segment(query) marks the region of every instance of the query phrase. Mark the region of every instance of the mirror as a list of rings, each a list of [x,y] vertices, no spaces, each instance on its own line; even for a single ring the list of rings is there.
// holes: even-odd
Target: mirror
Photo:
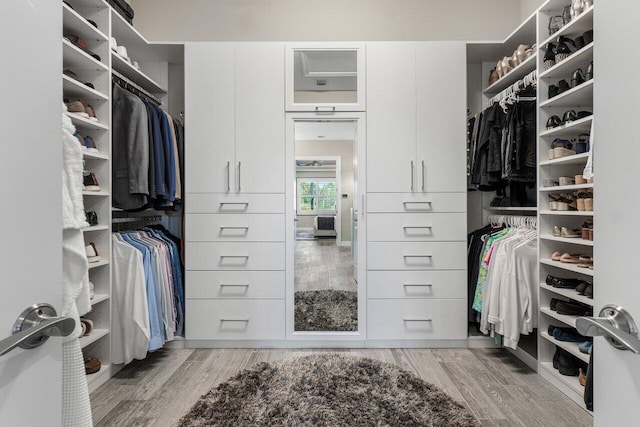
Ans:
[[[295,140],[295,240],[294,331],[358,331],[358,303],[357,280],[355,275],[354,254],[357,246],[356,233],[357,217],[354,213],[354,197],[357,187],[357,160],[356,139],[357,125],[356,121],[296,121],[294,126]]]
[[[354,104],[358,102],[357,83],[357,50],[294,50],[294,104]]]

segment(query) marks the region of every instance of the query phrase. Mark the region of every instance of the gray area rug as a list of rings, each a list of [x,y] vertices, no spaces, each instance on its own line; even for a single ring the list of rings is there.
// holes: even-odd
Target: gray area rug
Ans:
[[[358,327],[357,310],[357,292],[338,290],[318,290],[316,291],[299,291],[294,294],[295,307],[294,320],[294,331],[357,331]]]
[[[338,354],[325,354],[293,358],[271,363],[261,363],[236,375],[201,397],[188,414],[182,418],[179,425],[183,427],[208,426],[387,426],[463,427],[480,425],[470,412],[436,387],[394,365],[370,359]]]

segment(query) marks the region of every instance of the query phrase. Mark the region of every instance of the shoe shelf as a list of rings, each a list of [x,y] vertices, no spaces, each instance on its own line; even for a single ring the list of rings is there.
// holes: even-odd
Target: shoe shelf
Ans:
[[[594,6],[590,6],[574,19],[566,25],[562,27],[559,31],[550,36],[540,44],[538,44],[538,49],[545,49],[547,44],[556,40],[560,36],[567,36],[573,38],[580,36],[586,31],[593,29],[593,16]],[[553,11],[555,15],[561,14],[562,5],[558,9]]]
[[[593,216],[595,212],[591,211],[559,211],[543,210],[545,211],[540,211],[540,215],[548,215],[555,216],[553,215],[562,216]]]
[[[92,232],[107,230],[111,229],[110,228],[110,227],[106,225],[95,225],[97,226],[91,226],[83,229],[81,230],[85,233]]]
[[[111,371],[110,366],[106,366],[103,362],[99,371],[95,373],[86,375],[87,383],[90,386],[102,378],[106,375],[111,375]],[[90,393],[94,390],[96,390],[92,387],[90,387],[89,391]],[[106,382],[106,378],[105,380],[100,383]]]
[[[576,327],[576,319],[580,316],[575,316],[559,314],[548,307],[540,307],[540,311],[550,317],[574,328]]]
[[[585,72],[588,65],[593,59],[594,41],[581,49],[573,53],[572,55],[556,64],[554,66],[540,74],[539,78],[543,79],[550,78],[568,78],[575,69],[580,68]]]
[[[490,97],[499,93],[536,69],[537,54],[533,54],[528,58],[504,76],[483,90],[483,94]]]
[[[89,101],[108,101],[108,96],[79,82],[72,78],[63,74],[62,76],[63,84],[63,92],[66,97],[73,97],[82,98]]]
[[[108,66],[92,57],[75,46],[68,41],[64,39],[62,40],[63,46],[63,64],[65,69],[68,68],[75,71],[80,70],[95,69],[101,71],[108,71]]]
[[[493,211],[498,212],[502,211],[515,212],[537,212],[538,208],[536,207],[496,207],[488,206],[490,207],[485,207],[482,209],[489,211]]]
[[[563,165],[581,165],[586,164],[588,159],[589,153],[583,153],[550,160],[542,161],[540,162],[540,166]],[[545,188],[551,188],[550,186]]]
[[[586,240],[579,237],[577,238],[569,238],[559,237],[546,234],[548,235],[540,235],[540,239],[544,240],[553,241],[564,243],[580,245],[587,246],[594,246],[594,241]]]
[[[107,197],[111,194],[107,191],[101,190],[103,191],[83,191],[83,196],[92,196],[103,197]]]
[[[93,263],[89,263],[88,268],[89,270],[104,266],[110,264],[109,260],[103,260]]]
[[[107,42],[108,38],[104,33],[90,23],[82,16],[70,7],[63,3],[63,29],[66,34],[71,34],[76,35],[88,41],[94,41]]]
[[[565,376],[559,373],[559,371],[553,368],[553,362],[540,362],[540,367],[544,372],[549,374],[564,385],[570,389],[575,395],[575,396],[568,395],[570,397],[584,408],[584,403],[583,399],[584,389],[579,383],[577,376]]]
[[[575,190],[586,189],[594,189],[594,183],[589,183],[587,184],[570,185],[564,186],[559,186],[543,187],[539,188],[539,192],[558,192]]]
[[[593,78],[580,85],[573,88],[539,104],[539,108],[562,107],[567,107],[575,108],[579,107],[592,109],[593,101]]]
[[[94,343],[107,335],[111,332],[107,329],[94,329],[89,335],[81,337],[79,340],[82,348],[84,348]]]
[[[70,112],[65,113],[70,117],[72,121],[75,126],[83,129],[98,130],[108,130],[108,126],[102,123],[94,121]]]
[[[104,301],[106,301],[110,298],[109,295],[103,294],[96,294],[93,299],[90,300],[91,305],[94,306]]]
[[[84,152],[83,150],[83,154],[84,158],[89,159],[109,160],[109,156],[105,154],[98,152],[99,153],[91,152]]]
[[[544,131],[539,135],[542,137],[552,137],[554,138],[559,137],[570,136],[574,136],[580,133],[589,132],[591,128],[591,123],[593,120],[593,115],[571,122],[565,125],[560,126]]]
[[[112,63],[112,68],[146,90],[152,93],[165,93],[168,92],[156,82],[141,71],[137,69],[125,59],[113,51],[111,51]]]
[[[545,331],[541,331],[541,337],[563,349],[570,353],[577,358],[587,363],[589,362],[589,355],[581,352],[578,347],[579,343],[561,341],[557,340]]]
[[[591,299],[583,295],[578,294],[574,289],[556,288],[547,284],[543,282],[540,284],[540,288],[546,290],[573,300],[593,307],[594,305],[593,299]]]
[[[558,268],[564,270],[589,276],[594,276],[594,270],[592,269],[581,267],[577,267],[576,264],[567,263],[563,263],[559,261],[554,261],[550,259],[540,259],[540,263],[546,265]]]

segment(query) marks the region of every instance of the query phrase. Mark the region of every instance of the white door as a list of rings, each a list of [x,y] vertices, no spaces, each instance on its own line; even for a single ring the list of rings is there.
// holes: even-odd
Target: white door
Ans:
[[[595,196],[594,205],[594,300],[596,313],[606,304],[617,304],[627,309],[640,326],[640,290],[638,254],[638,211],[640,207],[640,188],[637,184],[640,155],[640,141],[636,130],[640,115],[640,89],[637,83],[630,81],[640,68],[640,54],[621,54],[623,46],[637,46],[640,41],[640,34],[635,30],[640,12],[640,3],[629,0],[611,2],[598,2],[595,11],[595,40],[594,61],[597,70],[594,76],[594,108],[595,126],[594,149]],[[638,409],[640,405],[640,355],[614,349],[601,337],[594,341],[594,414],[596,427],[638,426]]]
[[[417,42],[416,47],[417,127],[417,168],[416,179],[418,183],[416,191],[423,192],[443,192],[466,191],[466,79],[466,46],[464,42]]]
[[[247,193],[285,193],[285,117],[284,94],[284,43],[238,43],[236,47],[235,89],[236,95],[235,111],[236,141],[236,192]]]
[[[3,18],[0,43],[5,60],[0,68],[0,79],[3,83],[0,120],[3,141],[0,159],[0,181],[4,183],[3,190],[4,206],[0,214],[3,226],[0,260],[2,295],[0,299],[0,341],[11,335],[13,323],[24,309],[36,303],[50,303],[60,312],[62,300],[62,255],[61,182],[62,147],[61,139],[62,65],[62,3],[48,0],[8,0],[0,3],[0,14]],[[16,349],[0,357],[0,426],[61,426],[62,391],[61,338],[55,336],[38,348],[30,350]]]
[[[375,42],[367,44],[367,148],[366,156],[367,168],[367,192],[411,192],[417,190],[416,173],[416,115],[415,42]]]
[[[234,92],[235,78],[235,52],[233,43],[188,43],[185,47],[185,107],[189,122],[185,129],[186,139],[190,142],[185,145],[186,155],[185,175],[186,179],[186,192],[191,193],[226,193],[235,192],[236,185],[235,176],[235,96]]]

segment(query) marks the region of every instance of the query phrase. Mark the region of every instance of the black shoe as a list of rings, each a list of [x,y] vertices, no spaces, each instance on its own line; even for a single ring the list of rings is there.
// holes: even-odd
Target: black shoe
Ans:
[[[593,79],[593,60],[588,66],[586,70],[585,77],[586,80],[590,80]]]
[[[562,349],[557,349],[561,351],[558,358],[558,369],[561,374],[565,376],[577,376],[579,372],[578,364],[574,356]]]
[[[579,111],[577,114],[577,118],[580,119],[587,117],[592,115],[593,113],[589,111]]]
[[[587,45],[593,42],[593,30],[587,30],[589,31],[585,31],[582,36],[584,40],[585,45]]]
[[[571,80],[571,87],[574,88],[580,85],[586,81],[585,76],[580,68],[579,68],[575,70],[574,69]]]
[[[575,44],[576,50],[578,50],[582,49],[585,45],[584,37],[583,36],[579,36],[574,40]]]
[[[563,114],[562,125],[564,125],[576,120],[578,120],[578,116],[575,110],[570,110],[566,112]]]
[[[553,298],[552,298],[550,302],[550,308],[552,311],[556,311],[557,304],[560,300]]]
[[[546,125],[546,129],[549,130],[559,126],[562,124],[561,120],[558,116],[554,115],[555,116],[551,116],[547,121]]]
[[[571,88],[569,84],[566,80],[563,79],[558,82],[558,94],[560,94],[567,91]]]
[[[591,316],[592,312],[592,308],[588,306],[576,302],[562,301],[558,301],[555,305],[555,310],[558,314],[580,316]]]
[[[549,285],[557,288],[574,289],[582,282],[580,279],[567,279],[556,277],[549,274],[546,279],[546,283]]]
[[[90,212],[86,212],[86,219],[90,226],[93,226],[98,225],[98,220],[97,215],[95,211],[88,211]]]
[[[589,284],[586,288],[584,292],[584,294],[587,298],[592,299],[593,299],[593,285],[591,284]]]
[[[550,99],[558,95],[559,94],[559,90],[558,86],[554,85],[550,85],[548,89],[548,99]]]

